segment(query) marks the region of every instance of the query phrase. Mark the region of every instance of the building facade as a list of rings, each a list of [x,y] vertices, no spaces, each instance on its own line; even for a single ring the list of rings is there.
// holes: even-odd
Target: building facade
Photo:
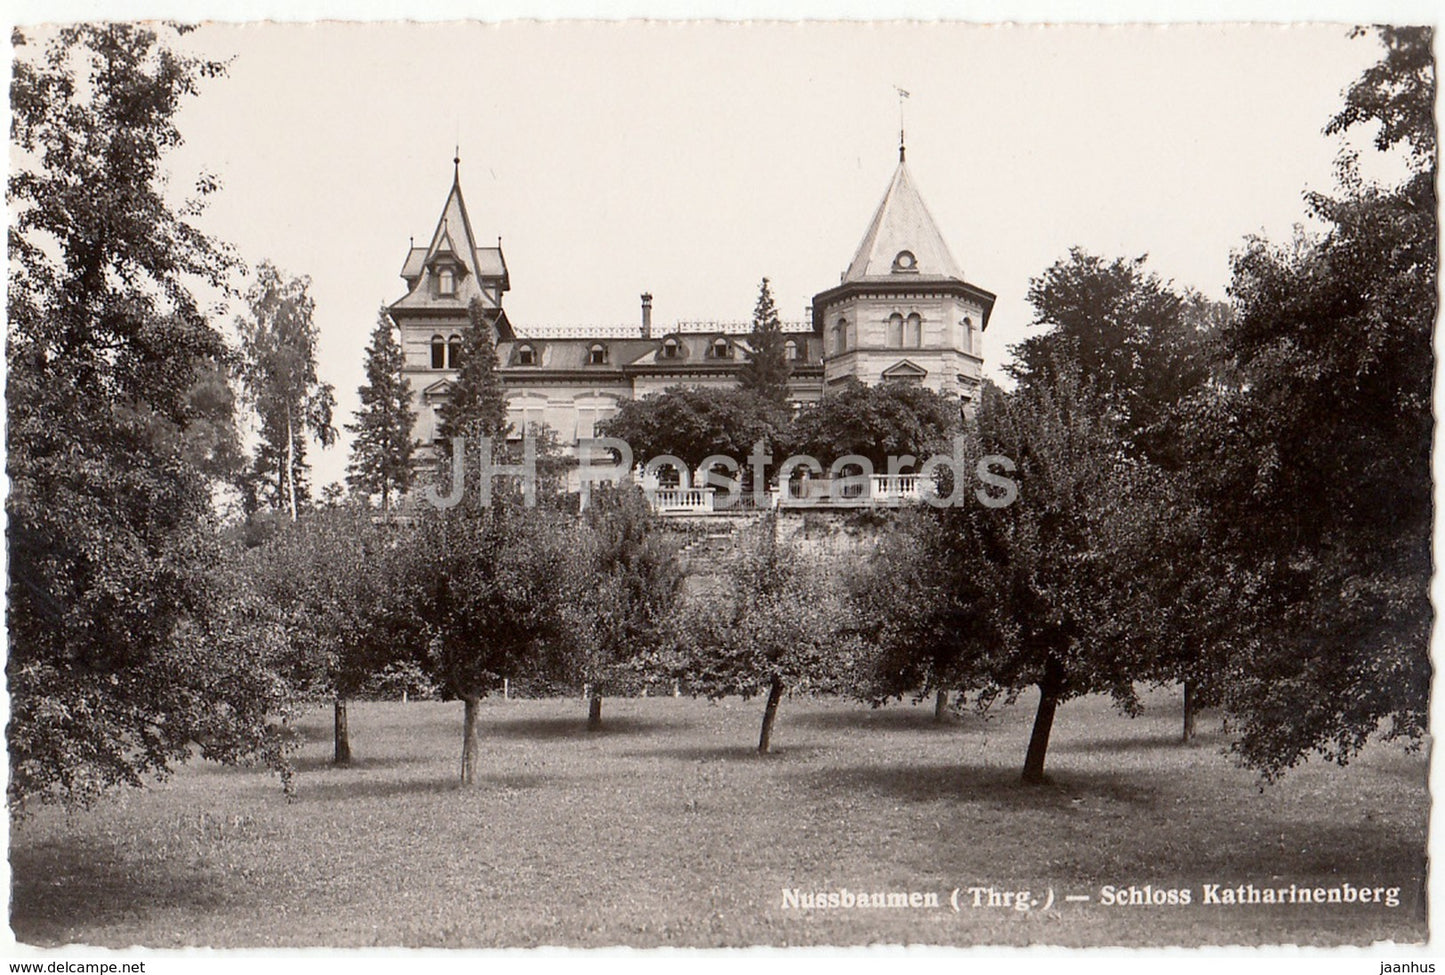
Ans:
[[[496,346],[514,431],[546,422],[565,446],[594,435],[598,423],[615,413],[621,402],[679,386],[732,386],[750,353],[750,323],[677,323],[661,328],[652,322],[651,295],[643,293],[637,325],[543,330],[513,325],[502,306],[511,282],[501,245],[480,247],[471,227],[455,162],[454,180],[428,245],[410,247],[401,274],[408,292],[388,308],[399,329],[416,413],[416,440],[427,446],[436,443],[440,409],[455,380],[471,299],[478,298]],[[830,388],[853,379],[871,384],[893,381],[915,383],[971,401],[981,380],[982,338],[995,296],[966,282],[909,176],[901,147],[898,167],[857,252],[837,287],[822,292],[813,299],[811,323],[784,323],[785,347],[793,365],[789,388],[795,406],[819,400]]]

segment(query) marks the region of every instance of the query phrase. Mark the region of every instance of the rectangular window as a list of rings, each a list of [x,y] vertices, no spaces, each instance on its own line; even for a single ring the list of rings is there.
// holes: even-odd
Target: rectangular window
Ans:
[[[455,282],[453,269],[447,268],[442,268],[438,274],[438,291],[440,295],[447,296],[455,295]]]

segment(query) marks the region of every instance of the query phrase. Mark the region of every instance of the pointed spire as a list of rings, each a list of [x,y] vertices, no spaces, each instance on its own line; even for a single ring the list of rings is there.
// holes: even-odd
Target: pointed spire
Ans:
[[[883,278],[905,273],[928,277],[941,277],[963,280],[962,272],[949,250],[932,217],[913,183],[904,158],[905,148],[900,140],[900,159],[892,180],[844,277],[845,282]]]
[[[423,259],[423,263],[429,263],[438,252],[449,252],[461,261],[468,274],[478,274],[475,255],[476,242],[462,195],[459,178],[459,146],[454,159],[454,180]]]

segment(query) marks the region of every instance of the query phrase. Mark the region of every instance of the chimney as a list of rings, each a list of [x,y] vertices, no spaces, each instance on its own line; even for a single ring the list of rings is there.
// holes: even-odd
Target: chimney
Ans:
[[[641,296],[641,337],[649,340],[652,336],[652,295],[644,292]]]

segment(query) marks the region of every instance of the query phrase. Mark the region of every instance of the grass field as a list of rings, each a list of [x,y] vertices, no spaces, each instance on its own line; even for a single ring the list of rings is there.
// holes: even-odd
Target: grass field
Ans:
[[[1345,770],[1312,762],[1269,789],[1221,755],[1218,723],[1206,715],[1197,745],[1177,745],[1178,696],[1160,692],[1139,720],[1118,716],[1102,698],[1062,706],[1049,756],[1050,786],[1017,786],[1033,702],[936,726],[929,705],[869,709],[837,700],[785,699],[769,758],[752,754],[762,703],[661,698],[607,701],[604,732],[587,734],[581,700],[485,702],[481,785],[465,792],[455,785],[460,747],[461,703],[363,704],[352,706],[353,769],[329,769],[329,712],[318,710],[303,722],[298,802],[286,804],[277,780],[264,772],[194,764],[163,785],[119,795],[88,812],[41,811],[11,826],[12,925],[19,941],[42,944],[269,946],[787,945],[865,943],[1123,945],[1419,942],[1425,938],[1426,756],[1377,745]],[[1385,885],[1401,887],[1400,905],[1205,906],[1201,884]],[[782,890],[792,889],[938,892],[937,909],[806,910],[782,907]],[[1192,887],[1191,906],[1104,906],[1101,887]],[[1056,901],[1029,911],[969,906],[968,886],[991,886]],[[964,888],[960,913],[948,905],[954,888]],[[1063,903],[1064,894],[1091,895],[1089,902]]]

